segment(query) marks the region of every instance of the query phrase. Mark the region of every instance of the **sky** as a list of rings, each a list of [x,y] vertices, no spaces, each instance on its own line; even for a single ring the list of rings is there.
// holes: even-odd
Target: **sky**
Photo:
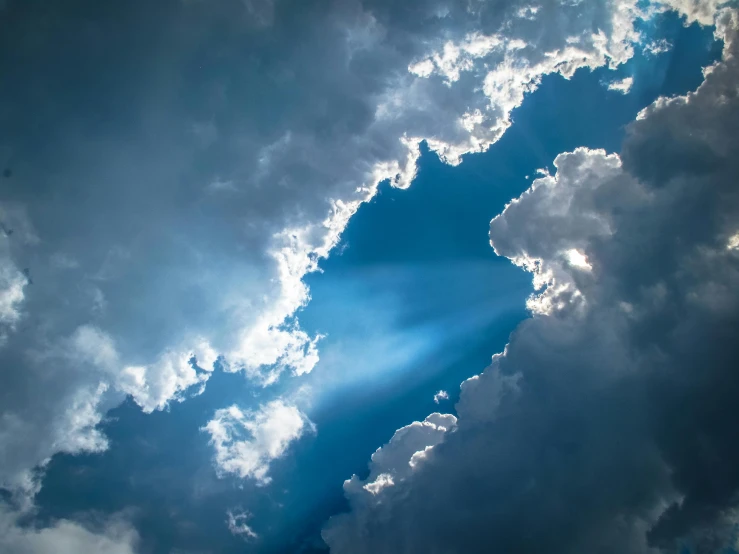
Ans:
[[[566,552],[571,553],[723,553],[739,551],[739,431],[734,424],[739,293],[739,206],[736,130],[739,126],[736,5],[718,0],[414,1],[167,0],[160,2],[0,1],[0,465],[0,553],[36,554],[370,553]]]

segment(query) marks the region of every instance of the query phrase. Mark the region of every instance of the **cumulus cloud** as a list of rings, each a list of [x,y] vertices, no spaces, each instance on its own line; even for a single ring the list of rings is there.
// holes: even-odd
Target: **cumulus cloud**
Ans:
[[[647,15],[636,0],[586,4],[565,1],[485,3],[445,0],[390,3],[379,0],[321,3],[256,1],[170,3],[154,10],[143,0],[99,8],[98,2],[86,0],[73,11],[56,4],[16,1],[0,23],[0,48],[9,54],[0,63],[5,80],[0,95],[1,157],[13,170],[0,196],[3,225],[16,231],[0,240],[0,324],[7,343],[0,352],[0,391],[0,482],[5,488],[28,482],[28,475],[58,452],[100,451],[108,444],[96,426],[105,412],[129,395],[147,412],[202,390],[219,354],[223,370],[243,373],[265,386],[289,372],[298,375],[311,371],[319,359],[320,338],[302,330],[296,314],[311,298],[303,279],[329,253],[360,203],[372,197],[381,179],[403,188],[411,183],[422,139],[447,162],[458,163],[464,153],[485,150],[510,126],[510,113],[548,72],[570,77],[578,68],[613,67],[629,59],[639,38],[634,21]],[[29,267],[35,284],[24,284],[16,269]],[[124,13],[147,13],[147,18],[125,17]],[[703,21],[702,12],[693,10],[690,17]]]
[[[727,8],[716,13],[716,36],[724,41],[723,59],[707,71],[705,81],[693,94],[654,102],[631,124],[620,155],[582,148],[557,156],[555,175],[544,175],[491,222],[490,237],[496,252],[532,273],[537,291],[528,302],[532,317],[519,325],[506,348],[482,374],[462,384],[456,429],[424,455],[424,462],[402,479],[381,479],[372,493],[358,487],[344,487],[352,511],[332,518],[322,533],[332,552],[631,552],[717,552],[734,545],[739,484],[739,434],[733,418],[739,386],[736,368],[739,317],[739,259],[733,246],[739,211],[736,127],[739,123],[738,13]],[[410,443],[397,466],[412,462],[419,445]],[[700,3],[688,3],[693,18],[706,22]]]
[[[622,79],[610,82],[607,87],[608,90],[619,92],[625,95],[629,93],[633,84],[633,77],[626,77]]]
[[[55,453],[101,452],[108,448],[108,440],[98,427],[105,412],[129,395],[147,412],[165,407],[170,400],[182,400],[192,387],[204,381],[212,370],[216,357],[207,343],[194,341],[196,349],[166,352],[152,366],[126,366],[120,361],[119,354],[111,337],[96,327],[85,325],[76,329],[72,335],[47,346],[45,350],[28,352],[14,364],[15,368],[21,367],[40,383],[45,383],[56,395],[55,402],[38,406],[32,411],[24,410],[25,398],[12,398],[12,389],[4,391],[4,411],[0,417],[0,451],[4,463],[0,470],[0,479],[13,492],[23,494],[36,491],[37,483],[31,477],[34,466],[44,466]],[[69,368],[67,373],[49,374],[49,368]],[[38,436],[44,436],[47,440],[39,441]]]
[[[456,417],[449,414],[432,413],[422,422],[416,421],[396,431],[391,440],[373,454],[369,465],[370,473],[364,480],[355,475],[343,483],[344,490],[355,513],[362,514],[393,498],[397,490],[410,478],[436,446],[442,442],[448,433],[452,433],[456,426]],[[324,533],[324,537],[332,547],[340,551],[366,551],[367,546],[360,544],[351,545],[352,541],[363,535],[362,518],[352,518],[342,515]]]
[[[284,455],[291,443],[297,440],[307,432],[312,432],[315,428],[306,415],[295,406],[288,404],[283,400],[275,400],[259,407],[257,411],[245,411],[236,406],[217,410],[213,418],[202,428],[211,436],[210,441],[215,450],[214,461],[216,468],[220,475],[233,474],[240,478],[251,478],[261,485],[267,485],[271,480],[268,474],[270,463]]]

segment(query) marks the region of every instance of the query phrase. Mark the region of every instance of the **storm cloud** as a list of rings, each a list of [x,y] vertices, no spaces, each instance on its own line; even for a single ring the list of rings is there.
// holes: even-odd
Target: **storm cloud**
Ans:
[[[319,359],[318,337],[301,331],[294,313],[310,299],[302,278],[335,244],[348,219],[384,178],[407,187],[414,174],[419,142],[424,139],[445,160],[458,164],[461,153],[484,150],[507,129],[510,113],[548,72],[569,76],[579,67],[615,66],[629,59],[639,38],[633,23],[651,15],[629,1],[573,6],[570,2],[546,1],[535,10],[518,3],[418,2],[163,1],[103,4],[81,0],[61,4],[36,0],[4,3],[0,20],[1,67],[5,83],[0,94],[0,157],[12,171],[2,187],[3,226],[16,231],[1,237],[2,394],[0,480],[11,490],[35,491],[32,471],[56,453],[100,451],[107,444],[96,427],[107,410],[129,395],[147,412],[202,391],[212,370],[243,371],[261,385],[273,383],[287,370],[299,375],[310,371]]]
[[[723,60],[705,70],[705,83],[687,96],[656,100],[630,125],[620,155],[582,148],[557,156],[554,175],[545,174],[490,223],[490,240],[495,251],[533,274],[536,293],[527,301],[532,316],[517,327],[504,351],[479,375],[462,383],[456,426],[446,431],[444,440],[412,445],[412,454],[383,469],[383,485],[376,493],[367,489],[378,480],[374,454],[367,481],[354,477],[344,485],[352,511],[331,518],[322,533],[333,553],[390,552],[676,552],[686,547],[695,552],[715,552],[736,547],[736,507],[739,500],[739,430],[734,419],[739,387],[737,368],[739,325],[739,196],[736,128],[739,124],[739,68],[737,64],[739,19],[735,10],[728,8],[715,12],[716,36],[724,41]],[[707,23],[707,4],[682,3],[690,19]]]
[[[6,525],[24,542],[38,535],[15,528],[18,507],[28,511],[53,455],[103,452],[110,445],[100,426],[107,412],[129,396],[147,414],[202,392],[214,371],[242,372],[260,387],[310,372],[319,360],[320,335],[311,336],[299,327],[298,314],[311,297],[302,279],[331,251],[350,217],[384,179],[402,188],[412,183],[421,140],[445,162],[459,164],[464,153],[484,151],[507,131],[512,110],[551,72],[571,77],[578,68],[615,67],[627,61],[643,40],[634,24],[670,7],[680,9],[690,21],[710,24],[716,2],[657,2],[645,8],[635,0],[583,3],[553,0],[543,2],[411,1],[172,0],[123,2],[12,0],[0,3],[0,165],[6,167],[0,189],[0,485],[12,500]],[[497,225],[526,228],[519,237],[494,228],[491,235],[500,253],[522,263],[539,256],[542,280],[552,283],[531,307],[540,314],[518,331],[505,355],[478,382],[499,392],[499,412],[522,409],[509,404],[516,395],[548,396],[600,386],[587,361],[601,358],[615,369],[649,364],[641,353],[629,366],[620,328],[640,347],[668,340],[671,322],[687,307],[669,304],[672,281],[649,281],[673,312],[624,315],[641,288],[638,276],[668,271],[681,284],[686,245],[658,243],[659,225],[671,225],[673,238],[688,232],[677,212],[658,205],[674,219],[643,222],[634,214],[672,193],[685,172],[711,182],[717,170],[731,176],[730,144],[721,151],[705,117],[692,115],[694,102],[665,101],[645,115],[644,123],[676,110],[706,127],[705,133],[687,138],[636,123],[621,158],[583,150],[558,159],[557,183],[580,183],[577,173],[590,166],[595,184],[610,170],[633,190],[633,198],[609,189],[591,207],[595,216],[619,206],[610,228],[572,218],[569,234],[532,232],[546,210],[565,207],[520,201],[534,211],[514,217],[513,206]],[[549,373],[503,368],[530,326],[561,334],[560,320],[589,349],[572,375],[583,377],[575,388],[545,384]],[[289,431],[258,443],[255,464],[249,465],[237,455],[254,456],[254,441],[229,435],[219,444],[243,477],[266,480],[270,462],[309,425],[299,407],[289,406]],[[716,209],[714,224],[696,224],[684,239],[707,257],[698,266],[713,264],[725,280],[733,278],[733,230],[722,229],[723,250],[709,241],[730,218],[728,198],[707,202],[708,195],[674,207]],[[695,273],[688,298],[730,313],[731,282],[701,282]],[[475,398],[473,380],[459,405],[460,424],[450,437],[476,436],[464,418],[496,419]],[[215,412],[213,422],[230,415],[230,430],[272,420],[254,406],[236,406]],[[652,533],[655,543],[672,539],[674,526],[694,518],[687,503],[666,513]],[[638,247],[653,264],[631,266],[629,239],[616,223],[630,216],[628,226],[645,234]],[[663,475],[671,437],[667,425],[655,449],[655,482]],[[668,478],[655,498],[690,490],[691,465],[678,485]],[[713,70],[703,90],[721,78],[730,89],[728,60]],[[613,328],[600,318],[597,302],[611,306],[618,299]],[[419,469],[448,447],[443,443],[415,458]],[[729,96],[714,120],[730,129]],[[706,505],[722,515],[731,499],[712,497]],[[559,419],[531,415],[532,432]],[[375,496],[390,494],[402,481],[385,480]],[[603,337],[575,316],[601,321]],[[429,421],[436,437],[454,428]],[[651,342],[636,329],[639,321],[653,333]],[[675,343],[688,349],[696,334]],[[734,32],[725,15],[721,34]],[[82,537],[88,531],[57,525]],[[654,437],[634,432],[638,444]],[[616,428],[622,418],[602,416]],[[686,389],[676,385],[674,403]],[[680,124],[665,116],[662,126]],[[632,425],[642,425],[636,408]],[[666,359],[677,354],[665,345]]]

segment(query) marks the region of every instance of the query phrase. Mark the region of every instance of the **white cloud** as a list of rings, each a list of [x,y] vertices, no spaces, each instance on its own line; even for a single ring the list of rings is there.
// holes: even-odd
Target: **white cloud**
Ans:
[[[618,65],[629,59],[639,38],[633,24],[642,15],[635,0],[619,0],[594,11],[561,1],[430,5],[424,2],[407,12],[405,4],[368,1],[334,8],[332,4],[304,4],[305,18],[274,20],[285,15],[270,2],[173,4],[155,14],[156,38],[96,14],[101,41],[88,51],[107,50],[114,58],[81,60],[65,46],[80,22],[76,14],[62,10],[47,14],[59,21],[38,35],[33,49],[25,39],[40,15],[20,16],[8,39],[19,45],[0,67],[8,84],[0,90],[0,104],[14,106],[2,116],[5,133],[0,149],[11,151],[19,169],[3,191],[0,221],[15,232],[5,239],[13,266],[0,251],[0,314],[8,341],[0,353],[0,365],[15,369],[2,374],[0,483],[18,483],[57,452],[99,451],[106,444],[95,423],[128,394],[148,413],[202,390],[219,353],[226,371],[241,371],[265,386],[289,372],[299,375],[312,371],[319,359],[320,336],[311,336],[299,327],[298,312],[311,298],[303,279],[336,244],[348,220],[384,178],[401,188],[411,184],[422,139],[449,163],[458,163],[464,153],[486,150],[508,128],[510,113],[548,72],[570,77],[576,69]],[[61,60],[71,60],[94,76],[82,93],[77,80],[55,70]],[[37,104],[63,96],[80,109],[47,112],[41,122]],[[23,286],[15,269],[19,258],[33,260],[34,286]],[[126,32],[144,42],[139,50],[120,48],[117,39]],[[31,91],[18,69],[31,66],[40,80]],[[301,48],[292,48],[297,20],[318,22],[301,30]],[[211,56],[224,62],[195,70],[197,60]],[[162,44],[174,45],[160,56],[140,56]],[[213,33],[233,23],[243,34]],[[85,407],[81,420],[66,416],[75,406]],[[217,47],[196,37],[217,36],[224,42]],[[109,85],[113,82],[132,82],[131,91]],[[253,56],[243,62],[244,40]],[[199,370],[189,362],[196,350]],[[115,80],[104,77],[116,67]]]
[[[456,417],[450,414],[432,413],[422,422],[417,421],[397,430],[389,442],[376,450],[371,459],[369,476],[363,481],[354,475],[344,483],[344,488],[347,492],[356,493],[360,491],[365,491],[374,496],[387,487],[392,487],[406,478],[415,470],[420,457],[425,456],[428,451],[444,440],[446,434],[453,431],[456,426]]]
[[[435,393],[433,398],[435,403],[438,404],[443,400],[448,400],[449,396],[447,391],[441,390],[440,390],[436,393]]]
[[[245,411],[235,406],[217,410],[214,416],[203,429],[210,435],[210,441],[215,450],[214,462],[220,475],[233,474],[242,479],[251,478],[261,485],[267,485],[271,480],[268,473],[271,462],[283,456],[291,444],[307,432],[312,432],[315,428],[306,415],[295,406],[278,399],[261,406],[257,411]]]
[[[109,442],[99,427],[106,410],[118,404],[128,393],[145,412],[165,408],[170,401],[180,401],[188,395],[203,392],[192,388],[203,383],[212,371],[216,355],[205,341],[194,339],[191,344],[194,348],[168,352],[151,366],[125,366],[111,337],[96,327],[85,325],[76,329],[72,335],[47,346],[45,350],[27,352],[23,360],[24,368],[34,376],[46,375],[38,381],[47,383],[53,393],[52,401],[36,402],[33,412],[23,411],[25,399],[8,398],[0,417],[0,456],[5,462],[0,468],[0,482],[16,494],[31,496],[37,492],[38,480],[28,477],[35,466],[44,467],[55,453],[101,452],[107,449]],[[59,370],[49,374],[49,366]]]
[[[71,337],[57,348],[41,354],[41,359],[56,358],[63,358],[75,364],[84,364],[100,374],[101,383],[108,384],[124,394],[130,395],[143,410],[149,413],[155,410],[165,408],[171,400],[180,401],[184,399],[184,394],[194,386],[205,382],[213,370],[218,356],[206,340],[199,338],[190,339],[190,349],[169,350],[163,353],[155,363],[147,366],[126,365],[122,362],[111,337],[99,329],[86,325],[78,328]]]
[[[517,16],[521,18],[532,20],[536,19],[536,16],[540,9],[540,7],[535,5],[521,7],[517,13]]]
[[[456,427],[456,417],[450,414],[432,413],[422,422],[417,421],[397,430],[389,442],[374,452],[369,465],[370,472],[367,478],[363,480],[356,475],[345,481],[343,488],[353,510],[362,511],[391,497],[395,488],[411,476],[421,465],[434,448],[445,440],[447,434],[453,432]],[[354,548],[361,550],[366,547],[360,542],[352,545],[345,541],[355,539],[344,532],[344,526],[356,525],[348,516],[343,515],[332,519],[331,523],[323,532],[324,538],[331,548],[341,552],[350,551]],[[358,525],[355,530],[362,533]]]
[[[431,59],[426,59],[419,62],[412,64],[408,67],[408,71],[418,76],[423,78],[428,77],[433,73],[435,69],[435,65]]]
[[[445,43],[442,50],[411,67],[411,71],[422,77],[428,77],[435,73],[443,76],[449,86],[458,81],[463,72],[476,74],[482,81],[483,97],[475,110],[466,112],[459,121],[468,134],[452,143],[436,138],[425,137],[429,145],[446,163],[459,164],[464,153],[483,151],[500,138],[510,124],[510,113],[522,103],[525,95],[537,89],[544,75],[558,73],[569,79],[578,68],[594,68],[606,65],[614,67],[628,60],[633,54],[633,44],[639,41],[639,35],[634,29],[634,21],[642,15],[635,3],[626,1],[615,5],[609,23],[612,33],[607,37],[602,31],[593,35],[582,29],[581,34],[559,35],[544,49],[525,34],[518,34],[516,26],[510,21],[505,34],[484,35],[478,32],[469,33],[462,41]],[[546,25],[547,17],[536,18],[539,8],[531,12],[531,7],[524,7],[524,13],[531,13],[532,18]],[[436,71],[431,72],[432,63]]]
[[[391,486],[395,485],[392,475],[388,473],[384,473],[377,476],[377,478],[373,481],[364,485],[363,484],[363,489],[374,495],[376,495],[380,492],[385,488]]]
[[[667,52],[672,49],[673,45],[665,39],[659,39],[661,40],[653,41],[646,43],[643,47],[643,51],[648,54],[653,55],[658,55]]]
[[[608,90],[619,92],[625,95],[629,93],[633,84],[633,77],[626,77],[620,80],[612,81],[608,84]]]

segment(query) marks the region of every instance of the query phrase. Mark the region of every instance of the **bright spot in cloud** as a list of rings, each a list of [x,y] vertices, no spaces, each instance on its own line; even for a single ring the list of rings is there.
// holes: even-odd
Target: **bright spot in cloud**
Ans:
[[[382,490],[387,487],[394,485],[393,477],[388,473],[383,473],[378,476],[374,481],[363,486],[363,488],[372,494],[376,495]]]
[[[569,249],[566,254],[567,260],[570,265],[582,270],[588,271],[592,270],[592,265],[588,261],[586,256],[577,249]]]
[[[727,244],[727,249],[732,250],[739,250],[739,232],[737,232],[737,233],[730,237]]]

